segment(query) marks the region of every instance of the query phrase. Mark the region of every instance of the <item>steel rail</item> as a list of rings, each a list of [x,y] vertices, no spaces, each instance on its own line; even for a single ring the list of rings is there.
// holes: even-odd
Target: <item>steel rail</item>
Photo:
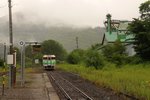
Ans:
[[[61,76],[59,75],[58,74],[59,73],[54,73],[56,74],[59,76],[60,76],[60,78],[66,82],[72,86],[70,87],[73,87],[77,92],[81,93],[81,95],[85,98],[87,99],[85,100],[94,100],[86,94],[77,87],[67,80]],[[67,100],[72,100],[68,93],[66,92],[64,88],[60,86],[60,84],[56,81],[51,73],[50,74],[52,78],[59,87],[65,94],[66,97],[70,99]]]
[[[64,89],[64,88],[60,86],[60,85],[55,79],[51,73],[50,74],[49,72],[50,76],[55,83],[58,87],[59,89],[60,87],[60,89],[64,94],[64,95],[67,99],[68,100],[72,100],[72,99],[69,95]]]
[[[139,99],[133,96],[126,93],[120,92],[118,93],[124,95],[127,97],[131,98],[135,100],[139,100]],[[71,72],[67,72],[69,73],[78,77],[79,77],[79,75]],[[93,100],[92,97],[91,99],[87,99],[89,100]],[[68,80],[64,79],[65,80],[69,82]],[[71,82],[69,83],[73,85]],[[79,88],[79,90],[80,90],[80,89]],[[82,92],[82,91],[81,90],[81,92]],[[84,92],[83,91],[83,93],[84,93]],[[86,95],[86,94],[85,93],[85,95]]]
[[[86,98],[88,99],[86,100],[94,100],[92,98],[87,95],[87,94],[82,91],[77,87],[67,80],[65,78],[61,77],[63,80],[67,82],[78,91]]]

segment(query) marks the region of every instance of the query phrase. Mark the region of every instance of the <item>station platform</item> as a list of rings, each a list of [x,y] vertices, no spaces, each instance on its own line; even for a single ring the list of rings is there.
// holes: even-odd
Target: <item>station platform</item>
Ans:
[[[20,82],[18,80],[15,87],[11,89],[9,89],[5,88],[5,91],[4,96],[0,95],[0,100],[60,100],[56,92],[52,86],[46,73],[30,73],[26,75],[25,79],[25,83],[23,87],[22,87]]]

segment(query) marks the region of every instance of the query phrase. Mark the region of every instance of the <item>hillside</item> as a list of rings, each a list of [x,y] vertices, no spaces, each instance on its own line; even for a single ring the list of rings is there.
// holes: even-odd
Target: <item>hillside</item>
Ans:
[[[42,41],[46,40],[51,39],[55,40],[61,43],[67,51],[70,51],[76,48],[76,42],[75,38],[78,37],[79,41],[79,48],[85,49],[89,47],[93,44],[97,43],[101,43],[102,37],[103,34],[105,29],[100,27],[96,27],[94,28],[88,27],[80,28],[69,26],[54,26],[45,24],[40,22],[41,23],[35,22],[31,22],[27,19],[21,14],[14,14],[13,18],[14,20],[13,22],[14,44],[18,44],[20,40],[27,41]],[[0,34],[1,40],[9,40],[8,25],[8,21],[6,17],[2,17],[1,19],[0,17]]]

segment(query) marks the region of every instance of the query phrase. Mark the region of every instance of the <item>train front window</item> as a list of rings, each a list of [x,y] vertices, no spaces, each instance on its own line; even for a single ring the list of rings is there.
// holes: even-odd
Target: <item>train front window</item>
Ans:
[[[44,60],[48,59],[46,58],[48,57],[43,57]]]

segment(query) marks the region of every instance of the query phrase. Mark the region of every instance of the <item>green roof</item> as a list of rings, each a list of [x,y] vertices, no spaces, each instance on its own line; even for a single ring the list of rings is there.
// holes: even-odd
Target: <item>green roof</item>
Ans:
[[[116,40],[120,40],[122,42],[132,42],[134,37],[134,36],[130,34],[131,35],[127,34],[127,28],[129,24],[129,21],[120,21],[119,26],[119,27],[114,30],[110,33],[111,32],[105,32],[105,37],[108,42],[115,42]]]
[[[115,42],[116,40],[120,40],[122,42],[130,42],[134,41],[132,40],[134,36],[132,35],[128,35],[122,32],[123,33],[111,32],[111,35],[109,32],[105,32],[105,36],[107,41],[110,42]]]

